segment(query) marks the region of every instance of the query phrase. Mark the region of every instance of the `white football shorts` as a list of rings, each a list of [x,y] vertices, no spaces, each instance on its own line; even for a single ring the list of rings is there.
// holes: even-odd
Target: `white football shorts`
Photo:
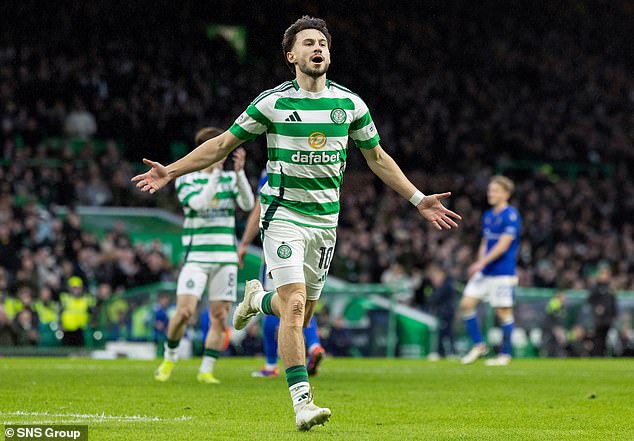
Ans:
[[[299,226],[289,222],[275,220],[270,222],[268,227],[263,233],[263,247],[265,260],[267,267],[267,277],[271,278],[276,288],[292,283],[304,283],[306,287],[307,300],[316,300],[320,297],[334,252],[336,240],[336,229],[323,229]]]
[[[182,268],[178,278],[177,287],[177,295],[182,295],[187,294],[196,296],[200,300],[206,288],[207,289],[209,301],[228,301],[235,302],[237,299],[237,265],[231,264],[207,264],[191,262],[186,262]]]
[[[512,307],[514,303],[515,292],[515,288],[518,284],[518,277],[509,275],[491,276],[484,275],[481,273],[477,273],[469,279],[464,291],[464,296],[478,299],[489,303],[492,307],[497,308]]]

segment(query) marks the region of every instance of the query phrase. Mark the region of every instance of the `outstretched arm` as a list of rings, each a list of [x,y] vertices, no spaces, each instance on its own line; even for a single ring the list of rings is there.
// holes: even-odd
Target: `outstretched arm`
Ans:
[[[360,149],[370,169],[387,185],[403,197],[410,200],[419,193],[417,189],[403,173],[399,166],[379,144],[371,149]],[[462,218],[458,214],[448,209],[442,205],[441,200],[450,196],[450,192],[423,196],[416,206],[420,214],[438,230],[449,229],[459,226],[453,219],[459,220]]]
[[[169,183],[172,179],[194,171],[201,170],[218,161],[225,158],[228,154],[244,142],[228,131],[203,143],[184,157],[166,166],[156,162],[144,158],[143,162],[152,168],[144,173],[136,176],[131,179],[141,191],[146,192],[154,193]]]

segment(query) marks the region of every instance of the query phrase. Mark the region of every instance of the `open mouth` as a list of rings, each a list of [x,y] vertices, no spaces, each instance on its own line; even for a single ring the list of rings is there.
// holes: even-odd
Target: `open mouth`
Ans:
[[[323,56],[319,55],[316,55],[312,57],[311,60],[313,63],[318,63],[316,64],[323,62],[324,60]]]

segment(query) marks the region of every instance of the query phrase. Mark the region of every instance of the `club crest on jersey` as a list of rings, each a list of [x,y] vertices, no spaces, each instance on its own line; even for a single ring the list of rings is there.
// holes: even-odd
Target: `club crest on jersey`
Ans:
[[[309,135],[308,140],[308,144],[311,148],[315,149],[319,149],[323,148],[326,144],[327,140],[327,138],[324,133],[320,132],[314,132]]]
[[[282,258],[283,259],[288,259],[292,254],[292,249],[288,245],[283,243],[283,244],[278,247],[277,252],[278,257]]]
[[[346,113],[343,109],[339,108],[336,108],[331,111],[330,117],[333,122],[338,125],[345,123],[347,117]]]

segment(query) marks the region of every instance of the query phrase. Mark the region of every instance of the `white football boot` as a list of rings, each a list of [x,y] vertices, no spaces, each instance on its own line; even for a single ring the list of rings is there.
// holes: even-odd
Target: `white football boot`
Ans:
[[[461,364],[472,364],[487,353],[487,348],[485,344],[479,344],[474,346],[473,346],[471,350],[461,359]]]
[[[486,366],[506,366],[510,364],[511,362],[512,357],[510,355],[506,354],[499,354],[497,357],[486,360],[485,363]]]
[[[324,425],[329,419],[331,415],[331,412],[329,408],[321,408],[315,405],[313,401],[312,390],[310,396],[305,405],[303,405],[296,411],[296,426],[298,431],[309,431],[314,425]]]
[[[259,310],[251,306],[251,300],[256,293],[264,291],[261,283],[257,280],[251,280],[246,282],[245,288],[245,292],[243,300],[236,308],[233,317],[233,325],[236,330],[240,330],[246,327],[251,318],[258,314]]]

